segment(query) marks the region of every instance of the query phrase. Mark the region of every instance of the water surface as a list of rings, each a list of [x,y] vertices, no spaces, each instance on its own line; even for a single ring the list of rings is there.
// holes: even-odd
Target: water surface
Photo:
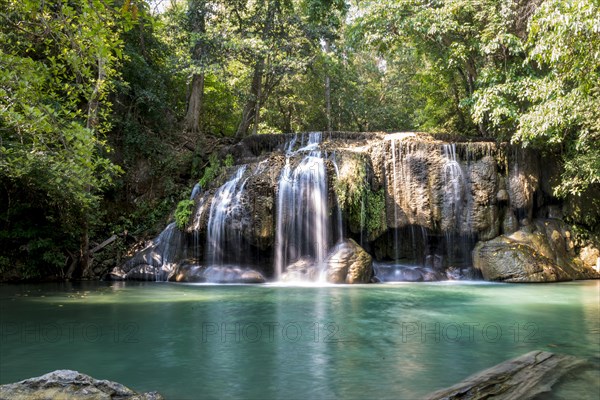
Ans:
[[[478,371],[532,350],[543,350],[585,357],[596,363],[600,360],[600,331],[599,280],[556,284],[520,285],[479,283],[431,283],[304,287],[269,285],[191,285],[168,283],[105,283],[0,285],[0,383],[12,382],[59,369],[74,369],[100,379],[116,380],[138,391],[157,390],[169,399],[219,398],[293,399],[314,398],[379,398],[412,399],[453,384]],[[593,398],[598,387],[592,382],[582,390]],[[591,373],[591,381],[599,377]]]

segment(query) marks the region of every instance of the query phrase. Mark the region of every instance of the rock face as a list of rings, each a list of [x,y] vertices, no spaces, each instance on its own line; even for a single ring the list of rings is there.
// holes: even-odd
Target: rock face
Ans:
[[[502,363],[469,377],[463,381],[449,388],[437,391],[427,396],[427,400],[456,399],[482,400],[491,398],[500,400],[505,399],[533,399],[543,393],[547,392],[568,373],[577,369],[590,368],[586,361],[572,356],[555,354],[541,351],[533,351],[524,355]]]
[[[558,220],[537,220],[529,226],[510,235],[504,235],[489,241],[478,243],[473,251],[473,260],[475,268],[481,271],[484,279],[492,281],[515,282],[549,282],[596,278],[600,277],[596,270],[584,265],[576,255],[569,231],[564,223]]]
[[[393,134],[332,132],[323,134],[318,146],[326,172],[326,200],[319,212],[328,219],[326,243],[288,243],[291,235],[277,236],[279,212],[290,204],[280,204],[280,184],[286,164],[295,169],[308,152],[304,135],[260,135],[248,137],[226,150],[235,157],[236,165],[223,169],[218,178],[194,197],[195,208],[187,227],[182,232],[172,224],[143,250],[111,272],[114,279],[204,281],[208,266],[251,268],[265,279],[315,280],[319,271],[302,247],[319,247],[319,256],[340,250],[333,247],[341,239],[353,239],[377,261],[416,266],[422,270],[400,271],[408,280],[457,279],[480,276],[473,266],[478,268],[486,279],[514,282],[553,281],[594,277],[583,266],[597,264],[599,243],[579,255],[565,227],[554,222],[539,224],[534,218],[550,218],[554,221],[578,208],[596,216],[598,202],[578,200],[563,203],[552,195],[552,183],[560,172],[552,160],[544,159],[543,169],[540,155],[532,150],[494,142],[445,142],[423,133],[397,133]],[[223,213],[217,243],[209,243],[209,221],[218,192],[242,167],[244,170],[234,191],[227,198],[231,203]],[[331,282],[366,281],[361,272],[347,271],[338,263],[332,263]],[[278,244],[290,256],[274,268]],[[222,258],[218,263],[208,257],[218,247]],[[313,225],[294,228],[303,232],[314,230]],[[291,222],[281,218],[281,227]]]
[[[331,283],[347,283],[351,284],[362,283],[368,283],[373,275],[372,258],[366,251],[353,240],[349,239],[342,242],[335,246],[328,256],[326,261],[327,269],[327,281]]]
[[[106,380],[97,380],[87,375],[71,370],[57,370],[41,376],[24,380],[19,382],[0,386],[0,399],[23,400],[28,399],[44,400],[59,399],[104,400],[114,399],[133,400],[163,400],[162,396],[156,392],[138,393],[118,383]]]

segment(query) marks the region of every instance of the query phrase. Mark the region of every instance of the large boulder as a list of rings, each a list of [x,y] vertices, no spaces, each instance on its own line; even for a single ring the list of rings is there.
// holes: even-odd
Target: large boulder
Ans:
[[[565,224],[557,220],[538,220],[532,224],[510,235],[502,235],[492,240],[479,242],[473,251],[473,263],[475,268],[481,271],[484,279],[492,281],[517,282],[549,282],[596,278],[600,277],[598,272],[586,266],[577,258],[571,238],[570,232]]]
[[[341,242],[335,246],[328,256],[326,261],[327,269],[327,281],[333,283],[347,283],[351,284],[360,283],[369,283],[373,274],[372,257],[359,245],[353,239],[349,239]]]
[[[139,393],[119,383],[106,380],[97,380],[87,375],[71,370],[57,370],[41,376],[10,384],[0,386],[0,399],[12,399],[17,400],[24,399],[66,399],[99,400],[121,399],[126,400],[163,400],[162,396],[156,392]]]

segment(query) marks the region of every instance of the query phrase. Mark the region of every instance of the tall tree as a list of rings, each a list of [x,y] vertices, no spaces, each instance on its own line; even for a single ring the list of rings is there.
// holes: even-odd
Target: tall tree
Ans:
[[[305,0],[305,7],[307,8],[308,20],[320,41],[321,47],[325,60],[330,59],[332,48],[332,44],[338,36],[338,32],[342,25],[348,6],[345,0]],[[331,132],[332,128],[331,99],[331,78],[330,73],[326,73],[324,79],[324,94],[325,102],[326,130]]]
[[[43,254],[47,263],[63,267],[64,261],[59,254],[73,253],[74,243],[78,244],[79,257],[73,256],[72,273],[78,264],[85,273],[88,267],[88,229],[103,189],[110,185],[112,177],[120,170],[105,157],[108,150],[103,136],[109,126],[107,118],[110,108],[108,97],[111,79],[117,75],[115,67],[122,50],[117,31],[121,23],[126,23],[121,14],[128,18],[128,10],[116,10],[110,2],[101,1],[47,2],[2,0],[0,40],[4,44],[0,49],[0,124],[2,155],[0,162],[0,179],[6,191],[2,199],[2,232],[8,233],[9,248],[28,252],[32,261],[36,258],[36,250]],[[71,239],[62,238],[61,251],[56,251],[53,236],[59,233],[50,229],[37,237],[29,228],[21,231],[22,223],[29,220],[28,215],[43,215],[37,226],[58,225]]]
[[[187,13],[189,26],[188,29],[192,38],[191,55],[193,66],[187,104],[187,110],[185,118],[185,125],[187,130],[197,134],[201,129],[201,117],[204,93],[205,71],[207,60],[206,25],[208,13],[208,2],[204,0],[189,0]]]

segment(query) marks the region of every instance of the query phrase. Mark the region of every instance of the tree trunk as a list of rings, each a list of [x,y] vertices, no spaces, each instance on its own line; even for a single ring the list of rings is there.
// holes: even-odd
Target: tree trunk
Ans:
[[[91,130],[95,130],[95,129],[99,122],[98,117],[98,112],[100,96],[101,87],[106,75],[104,66],[105,60],[100,56],[98,56],[97,65],[98,63],[98,71],[97,80],[93,91],[88,102],[88,115],[87,120],[86,127]]]
[[[260,111],[260,96],[262,88],[262,78],[264,67],[264,58],[262,58],[256,62],[254,70],[253,79],[252,81],[250,95],[244,107],[242,118],[236,133],[236,137],[241,138],[247,135],[251,124],[254,119],[254,132],[256,129],[258,122],[257,118]]]
[[[325,84],[325,93],[326,111],[327,127],[327,131],[332,131],[331,110],[331,96],[330,81],[330,77],[328,72],[326,69]],[[328,56],[330,50],[330,46],[329,41],[325,38],[325,51]]]
[[[205,76],[203,72],[199,74],[194,74],[192,78],[190,94],[188,100],[188,104],[185,121],[186,130],[195,133],[201,132],[200,120],[201,122],[201,115],[203,103],[204,81]]]
[[[185,129],[190,132],[197,133],[201,131],[201,118],[203,103],[204,86],[205,76],[204,69],[207,61],[206,40],[204,36],[206,33],[206,28],[207,8],[206,1],[201,0],[197,1],[190,1],[188,9],[189,25],[190,31],[199,35],[191,51],[191,57],[195,65],[200,68],[200,72],[194,73],[191,81],[185,120]]]
[[[250,91],[250,95],[243,110],[242,119],[238,127],[236,134],[237,139],[247,135],[250,126],[254,121],[253,133],[256,134],[259,122],[261,103],[266,102],[269,93],[268,89],[263,96],[263,78],[265,67],[265,56],[261,55],[257,60],[254,68],[254,72]],[[267,4],[267,10],[264,19],[264,26],[261,33],[262,40],[266,43],[272,32],[275,15],[277,1],[266,0]]]

